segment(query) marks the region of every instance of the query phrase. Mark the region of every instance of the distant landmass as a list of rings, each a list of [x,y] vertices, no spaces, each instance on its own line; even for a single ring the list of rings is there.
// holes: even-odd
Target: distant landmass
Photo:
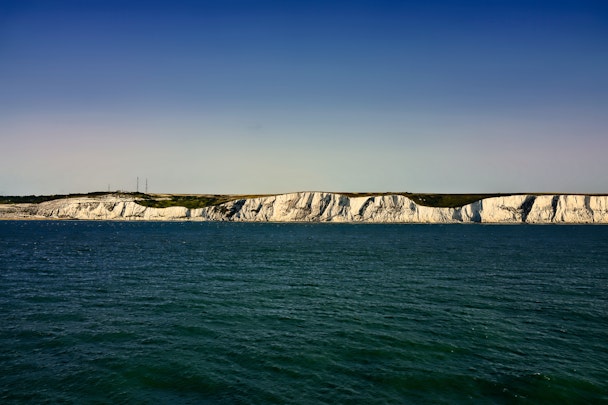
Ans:
[[[374,223],[506,223],[551,224],[608,224],[608,195],[556,194],[451,194],[301,192],[273,195],[204,195],[121,193],[95,192],[97,193],[47,196],[0,197],[0,219],[69,219],[94,220],[205,221],[275,222],[351,222]]]

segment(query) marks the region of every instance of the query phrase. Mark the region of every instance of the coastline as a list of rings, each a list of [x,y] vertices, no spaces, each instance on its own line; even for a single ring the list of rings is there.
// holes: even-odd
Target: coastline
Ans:
[[[435,206],[421,205],[409,196],[401,194],[347,194],[320,192],[302,192],[232,199],[204,197],[207,204],[198,208],[196,198],[184,197],[172,202],[167,196],[156,200],[142,200],[141,195],[103,194],[53,199],[37,203],[16,203],[0,204],[0,220],[105,220],[128,221],[192,221],[296,223],[392,223],[449,224],[453,223],[522,224],[608,224],[608,196],[600,195],[556,194],[550,195],[518,194],[484,198],[461,206]],[[217,205],[213,201],[223,201]]]

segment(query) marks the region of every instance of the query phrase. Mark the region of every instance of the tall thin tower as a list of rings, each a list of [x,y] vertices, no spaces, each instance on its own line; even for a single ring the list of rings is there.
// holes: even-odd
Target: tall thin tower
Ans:
[[[139,177],[137,177],[136,190],[137,193],[139,193]]]
[[[145,192],[147,195],[148,191],[148,180],[146,177],[145,188]]]

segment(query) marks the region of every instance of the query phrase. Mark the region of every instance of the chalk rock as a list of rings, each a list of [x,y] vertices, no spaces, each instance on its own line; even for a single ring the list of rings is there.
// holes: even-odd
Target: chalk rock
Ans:
[[[110,195],[59,199],[38,204],[0,204],[0,218],[40,218],[102,220],[214,221],[267,222],[348,222],[391,223],[529,223],[533,224],[558,223],[608,223],[608,196],[562,195],[517,195],[488,198],[457,208],[443,208],[422,206],[402,195],[362,196],[352,197],[335,193],[319,192],[302,192],[230,201],[221,205],[195,209],[180,207],[155,208],[139,205],[132,196]]]

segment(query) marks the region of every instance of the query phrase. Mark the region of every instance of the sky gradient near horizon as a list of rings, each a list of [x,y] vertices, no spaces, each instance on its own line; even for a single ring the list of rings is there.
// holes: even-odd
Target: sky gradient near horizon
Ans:
[[[8,1],[0,0],[0,195],[47,194],[115,190],[134,191],[139,176],[141,192],[147,178],[150,192],[189,193],[277,193],[306,190],[342,191],[479,192],[528,192],[608,193],[608,3],[601,1],[438,0],[422,1],[251,1],[245,0],[201,1]]]

